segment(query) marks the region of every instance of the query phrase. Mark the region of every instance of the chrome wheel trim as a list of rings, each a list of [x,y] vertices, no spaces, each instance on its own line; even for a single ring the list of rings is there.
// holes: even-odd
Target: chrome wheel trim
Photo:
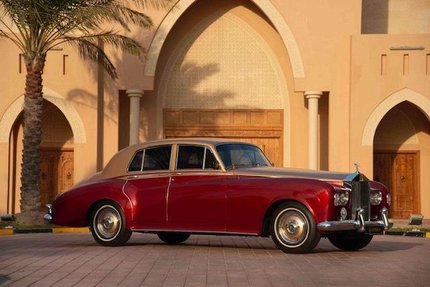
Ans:
[[[280,212],[274,221],[275,234],[279,242],[283,245],[290,248],[296,248],[300,246],[305,243],[309,235],[310,230],[309,226],[309,222],[305,214],[301,211],[295,208],[287,208]]]
[[[118,210],[114,207],[110,205],[104,205],[98,209],[93,219],[93,224],[94,230],[100,240],[105,241],[112,241],[117,237],[120,232],[122,225],[121,215]]]

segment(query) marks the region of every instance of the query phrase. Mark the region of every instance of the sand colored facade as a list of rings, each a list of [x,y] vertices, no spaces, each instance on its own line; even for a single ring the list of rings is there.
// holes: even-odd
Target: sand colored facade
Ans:
[[[196,136],[225,137],[247,140],[257,143],[276,165],[338,171],[353,171],[357,162],[362,172],[387,184],[393,191],[392,217],[405,218],[416,212],[430,218],[430,183],[425,179],[430,167],[430,2],[418,0],[308,0],[304,1],[256,0],[178,0],[171,9],[164,11],[146,11],[155,23],[151,30],[132,29],[131,35],[140,41],[148,52],[146,59],[140,59],[114,51],[110,51],[120,78],[115,82],[106,77],[96,64],[83,61],[72,47],[65,46],[49,53],[44,78],[45,103],[42,152],[42,202],[49,202],[57,194],[103,168],[115,152],[133,142],[172,137]],[[19,212],[19,195],[22,140],[22,108],[25,71],[19,51],[5,41],[0,41],[2,76],[0,80],[0,214]]]

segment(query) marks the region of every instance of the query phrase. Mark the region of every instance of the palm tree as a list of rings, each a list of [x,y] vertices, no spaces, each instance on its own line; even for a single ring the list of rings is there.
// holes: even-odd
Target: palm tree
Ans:
[[[23,149],[21,179],[21,212],[18,216],[18,221],[24,224],[33,224],[41,221],[40,211],[40,155],[42,110],[43,102],[43,86],[42,75],[44,70],[47,53],[60,45],[67,44],[75,46],[83,58],[101,63],[105,71],[113,78],[118,77],[114,66],[102,48],[105,44],[138,56],[144,54],[144,49],[138,42],[112,29],[106,29],[106,27],[116,27],[124,31],[129,31],[128,24],[137,25],[144,28],[149,28],[153,25],[150,17],[135,9],[144,10],[149,7],[156,8],[166,8],[171,0],[132,0],[128,1],[114,0],[0,0],[0,38],[6,38],[18,47],[23,56],[26,68],[24,111]],[[133,4],[136,9],[127,4]]]

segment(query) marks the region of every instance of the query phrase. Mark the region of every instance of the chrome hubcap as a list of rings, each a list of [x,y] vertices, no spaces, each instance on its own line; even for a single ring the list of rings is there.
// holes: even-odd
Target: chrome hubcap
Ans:
[[[297,233],[299,228],[301,227],[299,225],[295,220],[293,221],[288,222],[286,228],[288,233],[292,235],[296,234]]]
[[[120,215],[116,209],[111,206],[102,206],[98,211],[94,218],[95,224],[94,224],[96,231],[102,239],[110,240],[116,237],[121,227],[121,219]]]
[[[103,227],[106,229],[112,229],[112,228],[114,224],[114,223],[110,217],[106,217],[108,218],[104,218],[103,221]]]
[[[287,209],[278,216],[276,223],[276,227],[278,238],[286,245],[297,246],[302,244],[308,236],[309,232],[309,226],[308,221],[304,214],[298,210],[294,209]]]

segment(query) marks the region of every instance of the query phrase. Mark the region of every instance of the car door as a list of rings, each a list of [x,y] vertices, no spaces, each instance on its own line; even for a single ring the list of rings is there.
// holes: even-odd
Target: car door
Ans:
[[[170,161],[172,150],[172,145],[165,145],[163,146],[151,147],[138,151],[134,156],[128,168],[129,176],[126,190],[128,195],[134,203],[135,229],[162,229],[166,227],[166,216],[167,212],[166,207],[166,196],[170,180]]]
[[[172,175],[168,195],[168,225],[170,229],[180,230],[207,231],[216,231],[221,232],[225,231],[225,198],[226,194],[225,175],[210,148],[205,146],[180,144],[177,147],[176,170]]]

